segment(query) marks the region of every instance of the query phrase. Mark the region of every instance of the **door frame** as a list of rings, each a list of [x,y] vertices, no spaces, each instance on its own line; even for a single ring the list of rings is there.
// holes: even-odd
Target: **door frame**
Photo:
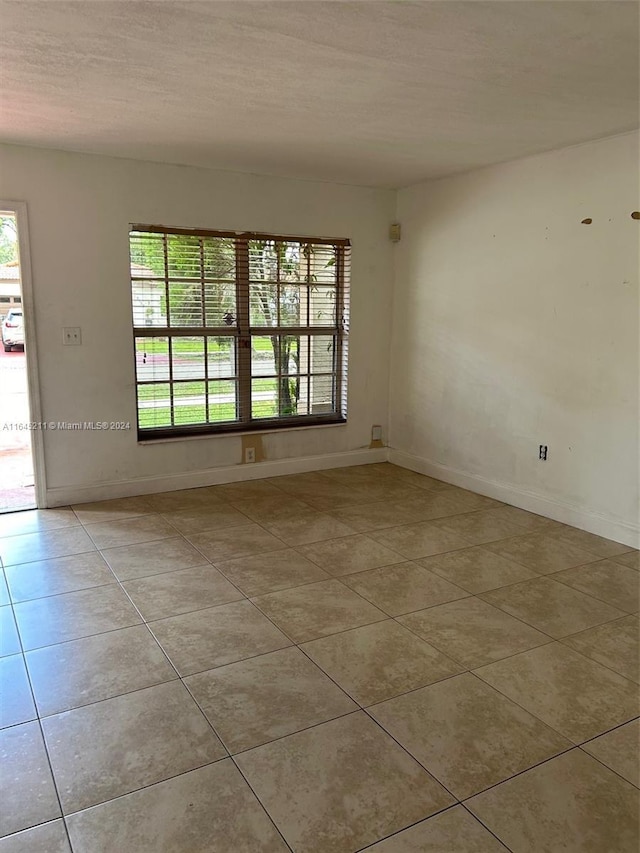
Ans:
[[[40,389],[33,289],[27,206],[26,202],[0,199],[0,211],[14,215],[16,219],[18,238],[18,252],[25,338],[25,353],[30,421],[36,427],[30,430],[32,456],[33,461],[36,507],[45,508],[47,495],[44,446],[44,435]]]

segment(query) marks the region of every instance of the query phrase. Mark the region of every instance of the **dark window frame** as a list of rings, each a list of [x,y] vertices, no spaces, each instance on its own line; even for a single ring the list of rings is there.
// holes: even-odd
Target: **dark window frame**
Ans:
[[[347,375],[349,316],[350,240],[278,235],[259,232],[240,232],[166,227],[157,225],[130,224],[130,245],[134,234],[161,235],[164,247],[164,276],[166,325],[136,325],[133,298],[134,279],[141,280],[131,273],[134,349],[136,353],[136,341],[145,338],[166,338],[168,342],[169,375],[166,380],[140,380],[138,374],[138,360],[136,355],[136,410],[139,441],[206,435],[219,435],[248,432],[267,432],[284,429],[342,424],[347,422]],[[250,275],[249,246],[254,241],[267,241],[275,244],[299,244],[310,258],[314,247],[332,247],[335,255],[335,318],[330,325],[313,325],[307,309],[307,322],[299,326],[281,325],[278,308],[278,323],[270,326],[251,325],[250,308],[252,280]],[[204,251],[204,239],[233,240],[235,256],[235,273],[236,313],[233,326],[207,325],[204,300],[205,274],[202,265],[203,309],[203,326],[177,326],[171,324],[170,282],[178,280],[170,278],[166,247],[168,238],[182,235],[200,239]],[[308,384],[307,407],[312,408],[311,383],[313,378],[330,378],[332,383],[332,411],[268,417],[255,417],[252,412],[251,379],[262,378],[259,374],[252,374],[252,338],[277,337],[281,347],[283,338],[297,336],[299,353],[301,337],[307,338],[308,363],[307,372],[294,374],[299,379],[304,377]],[[174,390],[183,382],[200,380],[176,379],[171,372],[173,342],[181,338],[203,337],[204,343],[203,357],[206,423],[175,424]],[[209,420],[209,386],[207,342],[211,337],[231,339],[235,355],[236,389],[235,420],[213,422]],[[138,391],[142,385],[169,385],[171,426],[140,426],[140,410]],[[321,338],[331,337],[333,341],[331,370],[320,373],[311,371],[311,348],[314,337]],[[277,375],[267,378],[276,379],[276,399],[281,409],[281,382],[284,375],[287,382],[291,374],[282,374],[276,363],[274,348],[274,367]],[[307,304],[312,290],[311,267],[307,264],[308,275],[302,285],[307,285]],[[279,271],[276,283],[279,301],[281,281]]]

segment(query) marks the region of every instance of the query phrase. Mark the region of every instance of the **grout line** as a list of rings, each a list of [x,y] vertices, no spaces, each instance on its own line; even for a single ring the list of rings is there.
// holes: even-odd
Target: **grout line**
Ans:
[[[465,802],[460,802],[461,807],[491,835],[510,853],[514,853],[513,849],[508,846],[505,841],[500,838],[481,818],[473,813],[466,804]]]
[[[45,557],[33,560],[32,559],[16,563],[3,563],[4,569],[27,565],[35,563],[45,562],[49,560],[62,559],[69,557],[81,556],[85,554],[94,554],[98,549],[94,546],[86,550],[66,554],[60,554],[53,556]],[[25,534],[29,536],[34,534]],[[1,545],[2,540],[0,540]]]
[[[96,583],[68,590],[61,591],[33,597],[34,598],[21,598],[17,600],[12,599],[12,603],[15,605],[29,604],[33,602],[48,599],[53,599],[65,595],[69,595],[77,592],[81,592],[88,590],[100,589],[106,586],[111,586],[118,582],[116,579],[100,583]],[[107,566],[111,572],[110,567]]]
[[[590,630],[632,615],[619,610],[616,614],[596,623],[571,634],[560,637],[552,636],[548,631],[525,620],[523,616],[515,614],[506,609],[506,607],[500,603],[495,603],[492,601],[486,601],[483,596],[506,587],[502,587],[495,590],[491,590],[480,594],[475,597],[515,619],[556,641],[560,641],[565,638],[584,631]],[[543,578],[534,578],[521,583],[527,584],[534,583]]]
[[[77,520],[70,524],[66,524],[59,526],[49,528],[28,530],[16,533],[8,533],[0,536],[0,541],[8,540],[22,536],[41,535],[51,533],[58,533],[62,531],[70,531],[84,526]],[[0,520],[4,517],[4,513],[0,513]],[[42,512],[48,510],[36,510]]]
[[[572,569],[586,569],[595,567],[602,562],[612,562],[608,557],[597,561],[570,567],[544,576],[561,584],[566,587],[582,594],[598,602],[606,604],[614,609],[619,610],[622,614],[631,615],[638,610],[630,612],[625,610],[618,605],[613,604],[605,599],[598,596],[591,592],[579,588],[556,576]],[[622,568],[626,568],[619,564],[615,564]],[[636,570],[628,569],[633,572]]]
[[[59,815],[55,819],[62,818],[65,835],[70,849],[72,849],[71,841],[66,823],[58,783],[54,772],[48,744],[46,739],[42,720],[39,714],[33,685],[30,672],[27,664],[21,636],[19,635],[22,651],[22,661],[29,685],[34,709],[38,719],[28,722],[37,722],[37,724],[45,754],[51,780],[59,807]]]
[[[476,670],[470,670],[469,672],[477,678],[484,684],[490,687],[501,695],[533,717],[564,739],[570,742],[573,748],[581,745],[581,742],[575,742],[572,738],[560,731],[541,717],[534,711],[521,704],[521,702],[504,692],[504,690],[484,679]],[[621,723],[617,723],[612,728],[616,728],[629,722],[631,720],[625,720]],[[523,655],[528,652],[524,651],[512,656],[516,658],[519,654]],[[593,737],[599,737],[599,736],[609,730],[604,731]],[[496,663],[502,663],[502,660],[493,662]],[[485,665],[481,666],[476,669],[482,669]],[[485,666],[490,666],[494,664],[489,664]],[[636,719],[634,717],[630,719]],[[552,644],[544,644],[548,645]]]
[[[362,847],[357,849],[356,853],[364,853],[379,844],[388,840],[397,838],[404,832],[454,809],[462,804],[457,801],[448,806],[438,810],[393,832]]]
[[[63,818],[66,818],[100,807],[155,786],[181,777],[190,773],[222,762],[228,759],[229,755],[225,755],[212,761],[206,761],[191,768],[178,773],[174,773],[164,778],[158,780],[122,793],[108,799],[97,802],[79,809],[62,814]]]
[[[275,650],[254,655],[242,659],[238,661],[234,661],[211,668],[208,670],[204,670],[201,672],[214,671],[223,666],[227,666],[242,662],[243,660],[247,660],[251,659],[255,657],[259,657],[264,656],[268,654],[273,654],[279,651],[283,651],[287,648],[294,648],[299,649],[312,664],[321,672],[334,683],[339,690],[347,696],[351,695],[334,680],[331,676],[324,672],[321,666],[318,664],[311,658],[309,656],[303,648],[301,648],[301,643],[296,643],[292,638],[288,638],[291,640],[292,644],[291,646],[287,646],[282,649]],[[181,676],[177,671],[164,649],[153,633],[149,623],[143,619],[142,623],[137,624],[144,624],[147,629],[160,649],[167,660],[176,674],[178,680],[181,681],[196,705],[207,720],[212,729],[223,745],[224,745],[224,741],[217,734],[215,728],[207,716],[202,709],[200,705],[191,692],[189,688],[185,683],[185,679],[197,674],[198,673],[189,673],[189,675]],[[311,726],[305,728],[297,731],[305,731],[309,729],[317,727],[333,720],[339,719],[346,716],[363,711],[385,734],[390,737],[397,743],[398,743],[393,736],[388,733],[376,720],[372,718],[370,714],[367,712],[367,708],[362,706],[354,698],[354,700],[358,706],[358,708],[336,717],[331,718],[331,720],[324,720]],[[398,617],[389,616],[387,618],[363,625],[355,626],[348,628],[343,631],[335,632],[329,635],[325,635],[328,637],[335,636],[336,634],[345,633],[349,631],[357,630],[362,627],[366,627],[367,625],[378,624],[378,622],[387,621],[393,621],[402,626],[405,630],[409,630],[413,634],[422,642],[426,642],[427,644],[431,646],[438,651],[441,651],[429,641],[417,634],[405,625],[402,625],[402,623],[398,622]],[[172,570],[169,572],[159,572],[152,575],[142,576],[142,578],[131,578],[124,581],[121,581],[109,566],[110,570],[114,573],[114,577],[127,597],[131,602],[137,613],[139,613],[141,618],[143,618],[139,610],[127,592],[123,585],[125,583],[131,580],[136,580],[141,579],[145,577],[156,577],[162,574],[171,573],[175,571],[180,571],[180,569],[176,570]],[[281,833],[258,796],[251,786],[246,778],[234,760],[234,756],[232,755],[229,756],[247,784],[262,807],[265,811],[270,821],[272,822],[280,836],[282,837]],[[507,778],[514,778],[514,776],[520,775],[525,772],[543,764],[567,752],[571,751],[571,749],[579,748],[583,744],[576,744],[578,745],[573,745],[563,752],[559,753],[532,767],[522,771]],[[249,600],[259,612],[263,615],[285,636],[287,636],[285,632],[267,615],[269,614],[264,614],[256,604],[249,597],[245,597],[243,593],[239,589],[239,591],[243,598],[238,600]],[[435,682],[431,682],[427,685],[423,685],[419,687],[412,689],[396,696],[390,697],[391,699],[398,698],[398,696],[406,695],[408,693],[414,692],[417,690],[422,689],[443,680],[447,680],[456,676],[463,673],[455,673],[451,675],[439,680]],[[361,596],[354,590],[353,590],[342,580],[342,576],[331,576],[327,579],[337,580],[353,593],[369,603],[368,600]],[[26,665],[25,653],[24,650],[21,653],[30,684],[35,707],[37,713],[37,705],[35,702],[35,697],[33,694],[33,689],[28,668]],[[111,633],[118,630],[123,630],[129,627],[138,627],[138,625],[133,626],[124,626],[109,630],[110,631],[98,632],[98,634],[87,635],[90,636],[98,636],[104,633]],[[179,537],[185,541],[198,552],[201,553],[198,548],[191,543],[184,534],[177,530],[177,537]],[[205,557],[206,563],[207,565],[211,564],[219,571],[220,571],[226,579],[235,586],[229,579],[221,569],[217,566],[212,561]],[[268,741],[264,744],[261,744],[255,747],[251,747],[251,749],[256,749],[278,740],[280,740],[287,737],[291,735],[284,735],[284,736]],[[325,581],[312,581],[302,584],[295,585],[297,586],[285,588],[288,589],[295,589],[301,586],[306,586],[311,585],[314,583],[321,583]],[[522,651],[516,652],[510,655],[505,658],[501,658],[498,660],[504,660],[510,657],[514,657],[520,654],[524,654],[528,651],[532,651],[530,649]],[[368,538],[373,538],[368,536],[369,531],[354,531],[354,533],[349,535],[363,535]],[[617,616],[613,619],[608,621],[617,621],[622,618],[633,615],[622,612],[620,616]],[[411,758],[419,764],[424,767],[419,761],[400,744],[398,744]],[[261,527],[261,528],[274,535],[265,525],[264,523],[254,521],[254,523]],[[299,553],[298,548],[301,546],[291,546],[284,542],[284,548],[291,549]],[[432,817],[436,814],[440,813],[454,807],[455,804],[451,804],[453,805],[447,808],[435,813],[424,819],[427,820]],[[201,608],[197,611],[188,611],[189,613],[194,612],[199,612],[199,610],[210,609],[221,606],[224,606],[224,603],[219,605],[213,605],[208,608]],[[46,750],[46,741],[42,731],[41,718],[39,715],[38,721],[45,746]],[[127,691],[127,693],[138,692],[138,690],[146,689],[149,687],[158,686],[160,685],[148,685],[144,688],[139,688],[133,691]],[[450,654],[446,652],[441,652],[443,655],[457,663],[454,658],[452,658]],[[77,640],[86,639],[83,637],[81,638],[74,638],[70,640],[62,641],[65,642],[72,642]],[[321,544],[327,541],[333,541],[331,540],[320,540],[320,543],[304,543],[304,545],[311,544]],[[478,597],[480,596],[468,593],[462,598],[471,597]],[[562,640],[555,639],[550,637],[549,639],[550,643],[553,642],[562,642]],[[622,726],[622,725],[626,725],[626,722],[619,724],[609,731],[611,731]],[[600,737],[604,734],[607,734],[604,732],[597,735],[589,740],[594,740],[598,737]],[[487,682],[485,682],[476,675],[482,683],[494,689],[492,685],[487,685]],[[391,568],[395,565],[396,566],[399,564],[392,564],[386,567],[374,567],[377,568]],[[159,682],[159,684],[166,683],[176,680],[176,679],[171,679],[166,682]],[[158,782],[152,784],[152,785],[159,784],[164,781],[168,781],[163,779]],[[425,767],[425,771],[431,776],[433,776],[429,770]],[[284,592],[286,590],[276,590],[272,593]],[[465,672],[475,675],[471,670],[465,670]],[[108,698],[116,698],[120,695],[128,695],[126,694],[116,694],[116,696]],[[523,709],[532,716],[536,716],[526,709]],[[549,728],[553,728],[543,721],[540,721]],[[372,571],[375,569],[364,569],[363,572]],[[210,764],[218,763],[216,762],[209,762],[203,766],[207,766]],[[529,531],[523,531],[523,536],[531,532]],[[234,755],[238,755],[249,750],[244,750]],[[175,774],[177,775],[169,778],[175,778],[180,775],[185,775],[183,774]],[[21,637],[19,633],[18,635],[22,649]],[[156,621],[160,621],[159,619],[151,620],[151,624]],[[66,828],[66,816],[63,815],[63,819],[65,819],[65,830]],[[193,769],[185,772],[191,772],[194,770],[200,768],[191,768]],[[508,779],[495,784],[503,784],[503,782],[508,781]],[[464,803],[459,803],[468,811]],[[315,640],[305,640],[304,643],[308,642],[312,642]],[[514,702],[510,697],[506,697],[509,701]],[[142,790],[145,788],[151,786],[143,786],[143,788],[136,790]],[[120,796],[127,796],[128,794],[134,792],[126,792],[128,793]],[[96,700],[96,702],[103,701],[109,701],[108,699],[106,700]],[[259,556],[260,552],[255,555],[247,555],[250,556]],[[479,820],[474,814],[473,817],[475,820]],[[175,614],[179,616],[186,615],[188,614]],[[513,618],[518,618],[511,615],[513,614],[507,614]],[[173,617],[161,617],[162,619],[171,618]],[[565,736],[558,733],[562,737],[568,740]],[[316,639],[323,639],[326,637],[313,638]],[[112,546],[115,547],[129,547],[127,546]],[[13,603],[11,603],[12,611],[13,615]],[[335,537],[338,539],[348,537]],[[160,542],[163,540],[150,540]],[[466,592],[466,591],[461,588],[461,592]],[[265,595],[272,594],[270,593],[262,593]],[[441,606],[439,605],[432,605],[432,607]],[[62,645],[57,643],[55,644],[49,644],[52,645]],[[472,545],[470,546],[464,546],[467,547],[476,547]],[[420,608],[423,609],[431,609],[431,607],[427,608]],[[514,584],[508,584],[504,586],[509,586]],[[131,543],[134,544],[144,544],[142,543]],[[58,799],[61,807],[59,796],[58,795]],[[409,524],[415,523],[417,522],[409,522]],[[498,661],[493,661],[492,663],[497,663]],[[298,732],[293,732],[289,734],[294,734]],[[431,556],[440,556],[438,555],[428,555]],[[381,704],[379,703],[374,703],[374,705]],[[322,512],[321,510],[317,510],[317,512]],[[450,551],[442,553],[451,553]],[[454,797],[456,799],[456,803],[460,802]],[[79,707],[85,707],[84,705],[82,706],[76,706]],[[479,512],[484,510],[476,510]],[[35,649],[28,651],[36,651]],[[220,761],[225,759],[217,759]],[[291,849],[288,844],[287,845],[288,848]],[[360,848],[364,850],[368,848]],[[397,525],[400,526],[407,526],[405,525]],[[62,555],[65,556],[72,556],[70,555]],[[43,647],[38,648],[46,648],[47,646]],[[388,700],[380,700],[383,701],[390,701]],[[86,703],[89,704],[96,704],[94,703]],[[55,776],[54,779],[54,786],[55,784]],[[407,828],[409,827],[404,827],[403,830]],[[307,555],[302,554],[303,557]],[[388,615],[384,613],[385,617]],[[372,705],[367,707],[374,707]],[[56,794],[57,792],[57,785],[56,787]],[[377,841],[371,843],[378,843]],[[87,553],[93,553],[91,552],[84,552]],[[194,568],[192,567],[185,567],[188,568]],[[359,574],[357,573],[350,573],[353,574]],[[97,588],[95,587],[88,587],[91,588]],[[416,823],[422,822],[421,820]],[[196,535],[195,533],[190,535]],[[585,564],[590,566],[591,564]],[[36,598],[31,600],[37,600]],[[413,612],[419,612],[418,610]],[[402,614],[403,616],[408,614]],[[15,620],[15,614],[14,616],[14,622]],[[525,623],[521,620],[517,620]],[[541,645],[547,645],[546,643]],[[517,705],[519,703],[513,703]],[[47,757],[48,755],[48,749],[47,751]],[[51,769],[52,775],[53,777],[53,773]],[[494,788],[495,786],[489,786]],[[453,549],[456,550],[461,550],[459,549]],[[231,559],[236,559],[234,558],[228,558]],[[604,559],[609,559],[607,558],[601,558]],[[461,600],[459,599],[453,599],[456,600]],[[380,501],[381,503],[385,501]],[[489,602],[484,602],[487,604]],[[590,741],[585,741],[586,743]],[[612,768],[607,768],[610,770]],[[487,830],[490,832],[492,830]],[[322,568],[321,566],[318,568]],[[391,835],[397,834],[395,833]],[[536,647],[539,648],[540,646]],[[481,821],[478,822],[482,823]],[[386,836],[391,837],[393,836]],[[49,762],[50,765],[50,759]],[[62,807],[61,810],[62,813]]]
[[[619,729],[636,721],[640,720],[640,716],[637,716],[632,719],[624,723],[622,723],[578,745],[580,749],[608,770],[616,775],[621,779],[640,791],[639,786],[622,775],[616,770],[607,764],[600,758],[584,749],[585,745],[590,743],[604,736],[612,733]]]
[[[271,815],[253,787],[240,767],[234,759],[234,756],[229,756],[232,762],[260,806],[266,814],[268,819],[274,827],[278,835],[282,840],[288,850],[294,853],[293,849],[289,844],[277,825],[274,819]]]
[[[591,663],[603,668],[626,681],[637,689],[640,689],[640,684],[612,667],[611,665],[604,663],[591,657],[583,650],[575,648],[564,641],[585,632],[581,631],[555,641],[560,643],[570,650],[578,654]],[[601,624],[585,630],[590,631],[608,625],[612,625],[617,621],[622,621],[622,619],[616,619],[609,622]],[[632,617],[637,614],[628,614]]]
[[[521,771],[519,771],[511,776],[499,782],[495,783],[480,791],[467,797],[460,801],[463,805],[478,795],[483,794],[533,770],[551,762],[560,757],[575,751],[585,752],[581,748],[582,744],[577,744],[573,743],[570,747]],[[632,719],[613,728],[617,728],[639,718],[635,717]],[[615,771],[603,764],[611,772],[620,777]],[[637,789],[636,786],[626,780],[623,780],[628,784]],[[588,753],[586,753],[590,758],[596,758]]]

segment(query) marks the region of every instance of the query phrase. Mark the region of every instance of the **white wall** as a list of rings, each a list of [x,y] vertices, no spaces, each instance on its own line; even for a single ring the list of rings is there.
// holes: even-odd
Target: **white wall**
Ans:
[[[638,255],[640,223],[629,217],[638,208],[638,134],[629,134],[403,189],[398,195],[398,215],[402,225],[402,241],[396,248],[396,285],[393,320],[390,437],[395,461],[632,544],[638,527]],[[538,462],[538,444],[549,445],[548,462]],[[580,224],[588,216],[594,224]]]
[[[240,437],[230,436],[141,445],[136,440],[134,374],[128,251],[129,222],[234,230],[254,230],[286,234],[352,238],[352,256],[349,408],[347,426],[273,433],[264,438],[267,459],[276,460],[346,452],[369,446],[371,424],[387,424],[389,375],[388,361],[394,256],[386,234],[395,209],[395,192],[255,176],[14,146],[0,146],[0,199],[26,201],[28,209],[42,410],[45,421],[131,421],[130,432],[47,432],[44,437],[47,490],[49,504],[208,482],[212,468],[240,463]],[[62,326],[82,327],[82,347],[62,346]]]

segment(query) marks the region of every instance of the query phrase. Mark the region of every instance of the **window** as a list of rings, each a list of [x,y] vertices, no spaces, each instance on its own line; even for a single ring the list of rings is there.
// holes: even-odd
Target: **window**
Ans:
[[[133,225],[130,234],[131,278],[139,439],[342,422],[346,421],[346,378],[348,318],[349,241],[268,235],[253,233],[216,232]]]

